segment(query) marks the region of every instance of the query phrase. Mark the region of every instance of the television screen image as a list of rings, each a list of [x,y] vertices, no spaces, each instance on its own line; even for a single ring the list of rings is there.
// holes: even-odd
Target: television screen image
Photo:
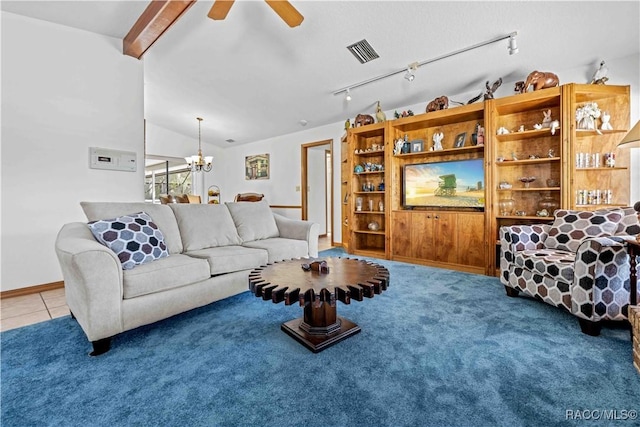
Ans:
[[[449,207],[472,208],[484,208],[484,165],[483,159],[468,159],[463,160],[414,164],[405,165],[403,176],[403,206],[408,207]]]

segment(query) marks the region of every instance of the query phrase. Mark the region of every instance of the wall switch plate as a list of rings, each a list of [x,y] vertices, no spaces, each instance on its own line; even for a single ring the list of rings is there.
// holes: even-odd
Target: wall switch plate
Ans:
[[[89,147],[89,166],[93,169],[99,169],[136,172],[137,168],[137,160],[135,152],[121,151],[95,147]]]

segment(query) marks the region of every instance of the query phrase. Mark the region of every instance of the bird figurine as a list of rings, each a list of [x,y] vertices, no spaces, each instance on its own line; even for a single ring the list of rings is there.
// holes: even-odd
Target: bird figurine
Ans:
[[[382,110],[380,105],[380,101],[378,101],[377,104],[376,114],[376,119],[378,123],[386,121],[386,116],[384,112]]]
[[[595,71],[591,81],[590,84],[597,84],[604,85],[608,79],[607,74],[608,76],[608,68],[605,64],[604,60],[600,62],[599,68]]]
[[[351,124],[350,119],[347,119],[345,122],[344,129],[347,130],[351,127]]]

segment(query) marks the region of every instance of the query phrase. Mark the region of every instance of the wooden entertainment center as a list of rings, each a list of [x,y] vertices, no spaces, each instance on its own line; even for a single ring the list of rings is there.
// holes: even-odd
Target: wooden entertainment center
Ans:
[[[630,87],[571,83],[560,86],[349,129],[342,145],[342,227],[343,245],[347,253],[421,264],[495,276],[499,263],[498,229],[504,225],[552,222],[554,208],[589,210],[629,205],[629,150],[617,150],[617,144],[629,130]],[[482,159],[484,163],[484,184],[476,183],[484,191],[478,199],[485,208],[407,206],[403,201],[403,170],[408,165],[466,160]],[[588,103],[597,103],[599,110],[609,114],[610,130],[600,130],[602,119],[596,120],[596,129],[577,129],[576,110]],[[395,142],[404,138],[415,151],[394,154]],[[442,150],[431,151],[434,134],[442,132]],[[484,127],[484,145],[477,144],[474,135],[478,126]],[[536,130],[550,110],[553,125]],[[615,164],[605,162],[605,153],[615,153]],[[524,177],[536,177],[527,185],[519,180]],[[467,134],[463,146],[458,143],[460,134]],[[497,134],[502,127],[509,132]],[[475,183],[470,190],[478,190]]]

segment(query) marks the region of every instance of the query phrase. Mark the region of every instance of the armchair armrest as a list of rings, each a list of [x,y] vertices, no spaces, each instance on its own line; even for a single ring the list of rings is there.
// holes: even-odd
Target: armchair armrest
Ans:
[[[622,309],[629,302],[629,264],[625,241],[625,236],[607,236],[609,237],[588,238],[581,243],[576,254],[576,258],[574,270],[574,279],[570,289],[572,302],[572,313],[577,316],[594,322],[602,319],[617,320],[626,319]]]
[[[281,237],[299,240],[303,240],[307,242],[309,250],[309,256],[313,258],[318,257],[318,248],[319,226],[318,224],[310,221],[300,220],[294,220],[278,214],[273,213],[276,223],[278,229]]]
[[[121,307],[123,296],[123,273],[121,264],[115,253],[100,243],[96,241],[86,224],[78,222],[64,225],[58,234],[55,245],[55,249],[61,268],[64,280],[66,300],[71,311],[78,321],[90,341],[95,341],[112,336],[122,331]]]

